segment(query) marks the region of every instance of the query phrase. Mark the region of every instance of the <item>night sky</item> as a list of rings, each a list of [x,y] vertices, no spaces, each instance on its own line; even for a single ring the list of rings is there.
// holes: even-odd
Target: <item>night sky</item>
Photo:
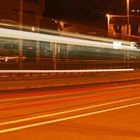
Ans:
[[[46,14],[48,17],[61,18],[79,19],[99,19],[105,16],[106,13],[115,14],[125,14],[126,10],[126,0],[46,0]],[[140,0],[129,0],[131,1],[130,6],[131,4],[131,8],[139,8],[140,10]]]

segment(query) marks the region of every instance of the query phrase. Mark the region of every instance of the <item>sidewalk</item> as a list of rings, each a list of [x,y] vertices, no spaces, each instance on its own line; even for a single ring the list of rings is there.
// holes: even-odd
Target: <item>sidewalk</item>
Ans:
[[[96,75],[96,73],[95,73],[91,76],[92,75],[82,76],[82,75],[77,77],[71,76],[56,78],[48,78],[50,77],[43,79],[37,79],[39,78],[33,79],[27,79],[8,81],[1,81],[0,84],[0,92],[4,90],[9,90],[26,89],[42,88],[53,87],[69,86],[80,85],[89,84],[93,84],[109,82],[129,81],[132,80],[140,80],[140,73],[139,71],[135,71],[133,72],[115,73],[101,73],[100,75]]]

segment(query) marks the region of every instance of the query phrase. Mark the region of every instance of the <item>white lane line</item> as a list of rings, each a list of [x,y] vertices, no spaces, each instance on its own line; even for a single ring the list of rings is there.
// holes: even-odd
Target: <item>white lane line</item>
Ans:
[[[29,128],[40,126],[42,125],[55,123],[69,120],[80,118],[89,116],[98,114],[103,113],[109,112],[112,111],[126,108],[140,105],[140,103],[134,103],[136,104],[132,104],[121,106],[116,107],[102,110],[88,113],[78,115],[67,117],[56,119],[48,121],[46,121],[38,123],[34,123],[29,125],[25,125],[17,127],[10,128],[6,129],[0,130],[0,134],[6,133],[9,132],[16,131]]]
[[[91,106],[79,108],[66,111],[65,111],[54,113],[42,115],[37,116],[33,117],[26,118],[22,119],[9,121],[0,123],[0,126],[12,124],[17,123],[29,121],[38,119],[50,117],[54,116],[61,115],[69,113],[77,112],[80,111],[94,108],[101,107],[108,105],[112,105],[118,103],[123,103],[128,101],[132,101],[138,99],[140,99],[140,97],[134,97],[136,98],[131,98],[127,99],[109,102],[101,104]]]

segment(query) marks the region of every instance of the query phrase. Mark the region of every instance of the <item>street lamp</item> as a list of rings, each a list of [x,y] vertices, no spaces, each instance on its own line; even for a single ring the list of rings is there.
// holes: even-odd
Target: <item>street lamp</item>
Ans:
[[[108,14],[106,14],[107,20],[107,25],[108,35],[109,37],[109,31],[110,19],[110,15]]]

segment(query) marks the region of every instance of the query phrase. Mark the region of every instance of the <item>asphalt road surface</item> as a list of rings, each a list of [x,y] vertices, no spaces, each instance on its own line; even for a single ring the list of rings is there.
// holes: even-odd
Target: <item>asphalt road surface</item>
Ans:
[[[79,87],[62,88],[50,90],[51,89],[45,89],[25,91],[15,91],[7,93],[0,93],[0,140],[139,140],[140,138],[140,81],[134,81],[132,82],[126,82],[107,84],[79,86]]]

